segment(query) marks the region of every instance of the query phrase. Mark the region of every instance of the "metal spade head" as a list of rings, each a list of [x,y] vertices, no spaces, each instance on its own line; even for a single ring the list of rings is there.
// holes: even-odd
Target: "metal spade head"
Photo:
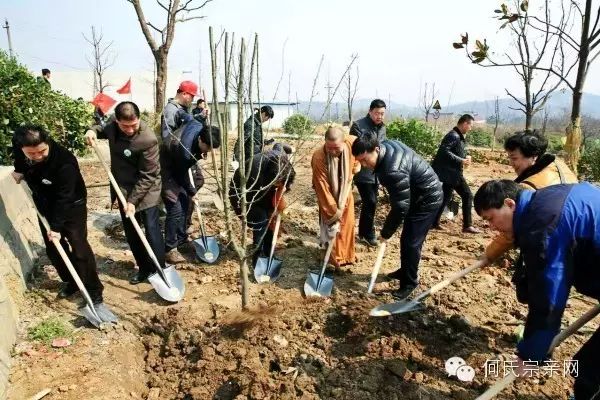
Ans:
[[[265,257],[258,257],[256,265],[254,268],[254,275],[257,283],[262,283],[273,282],[277,280],[281,274],[282,260],[276,258],[272,258],[269,264],[269,258]]]
[[[304,292],[307,297],[311,296],[318,297],[327,297],[331,295],[333,287],[333,276],[330,274],[324,274],[319,285],[319,272],[310,271],[304,285]]]
[[[118,322],[118,317],[108,309],[104,303],[94,304],[94,307],[97,314],[103,322],[116,323]]]
[[[86,303],[83,307],[79,308],[79,312],[93,325],[97,328],[101,328],[102,323],[104,322],[101,318],[96,312],[90,305]]]
[[[193,241],[193,245],[198,258],[203,261],[210,264],[214,262],[219,258],[220,250],[218,242],[214,236],[205,236],[200,238]]]
[[[389,315],[405,313],[420,310],[424,308],[422,304],[413,300],[403,300],[396,302],[387,304],[383,304],[374,308],[370,312],[370,316],[376,317],[389,316]]]
[[[171,302],[177,302],[183,298],[185,291],[185,285],[179,274],[173,266],[169,265],[168,267],[162,270],[164,276],[164,280],[159,272],[155,272],[148,277],[150,283],[161,298]]]

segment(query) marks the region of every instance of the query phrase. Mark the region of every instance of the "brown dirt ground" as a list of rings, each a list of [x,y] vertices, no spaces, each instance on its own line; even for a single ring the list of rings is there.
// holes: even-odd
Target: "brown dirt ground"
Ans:
[[[109,212],[108,187],[89,189],[89,234],[104,285],[106,302],[122,321],[117,327],[104,332],[90,328],[76,312],[76,301],[55,301],[59,281],[52,267],[40,267],[20,307],[22,311],[20,342],[16,349],[10,380],[9,400],[27,399],[45,388],[53,390],[45,399],[376,399],[473,399],[495,381],[484,378],[484,361],[513,353],[515,321],[523,321],[527,308],[516,301],[508,270],[496,265],[475,272],[426,301],[424,311],[386,318],[369,318],[368,312],[375,304],[392,301],[387,283],[378,283],[375,296],[364,293],[377,250],[357,245],[358,263],[336,275],[334,296],[321,300],[304,299],[302,289],[308,268],[316,268],[321,253],[317,246],[317,209],[310,183],[309,157],[299,158],[298,183],[292,190],[292,214],[283,224],[287,232],[280,240],[275,254],[285,262],[281,279],[272,285],[250,285],[252,312],[241,315],[238,268],[233,252],[224,246],[217,265],[186,263],[178,267],[188,286],[184,301],[169,305],[156,296],[149,284],[131,286],[126,282],[135,265],[117,223],[103,228],[101,218],[118,219],[117,211]],[[424,247],[420,269],[421,291],[474,261],[491,237],[489,229],[477,236],[460,234],[460,219],[446,222],[444,232],[432,231]],[[521,381],[501,394],[498,399],[566,399],[572,385],[571,378],[557,377]],[[72,346],[59,350],[27,341],[26,330],[49,315],[57,315],[77,328]],[[513,177],[510,167],[502,163],[502,154],[479,150],[474,155],[475,164],[465,172],[473,189],[491,177]],[[444,373],[444,360],[459,355],[477,371],[473,383],[464,383]],[[569,360],[598,324],[594,322],[569,339],[555,352],[554,360]],[[397,268],[399,256],[398,233],[389,243],[380,276]],[[565,314],[564,322],[572,322],[594,303],[580,296],[572,298]],[[107,182],[103,171],[95,161],[81,163],[87,184]],[[215,207],[207,207],[208,231],[222,234],[225,223]],[[383,197],[376,221],[381,225],[388,207]],[[476,225],[484,229],[482,221],[475,216]],[[191,251],[183,252],[191,259]]]

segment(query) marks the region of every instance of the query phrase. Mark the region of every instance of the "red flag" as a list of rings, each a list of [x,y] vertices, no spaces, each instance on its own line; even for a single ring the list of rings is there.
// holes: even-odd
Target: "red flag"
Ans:
[[[95,97],[90,103],[97,107],[105,114],[107,114],[110,109],[115,105],[116,101],[117,100],[115,100],[109,96],[104,94],[105,93],[98,93]]]
[[[123,86],[116,91],[119,94],[127,94],[131,93],[131,77]]]

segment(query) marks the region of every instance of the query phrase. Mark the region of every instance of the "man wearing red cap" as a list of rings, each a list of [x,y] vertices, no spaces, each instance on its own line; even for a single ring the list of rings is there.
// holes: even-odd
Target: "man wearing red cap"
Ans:
[[[198,96],[198,85],[191,81],[182,81],[180,84],[175,97],[171,99],[169,99],[163,110],[161,121],[161,133],[163,139],[167,137],[185,122],[192,118],[189,112],[194,96]]]

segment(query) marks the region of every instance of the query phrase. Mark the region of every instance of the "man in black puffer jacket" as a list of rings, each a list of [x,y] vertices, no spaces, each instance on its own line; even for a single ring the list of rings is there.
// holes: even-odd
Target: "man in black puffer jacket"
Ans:
[[[378,184],[375,174],[371,171],[363,168],[360,172],[355,175],[354,181],[361,197],[361,208],[359,222],[359,230],[358,235],[360,240],[371,246],[377,245],[377,242],[374,229],[374,218],[377,204]],[[365,117],[358,120],[353,123],[350,129],[350,135],[359,137],[368,136],[374,137],[380,142],[386,140],[386,128],[383,121],[385,115],[386,105],[384,101],[379,99],[375,99],[370,103],[369,112]]]
[[[444,136],[436,155],[432,163],[433,168],[443,185],[443,190],[444,198],[434,225],[438,230],[440,227],[440,221],[444,208],[450,200],[454,191],[458,193],[461,198],[462,203],[463,223],[463,232],[468,233],[479,233],[479,230],[472,226],[472,218],[471,214],[473,198],[470,188],[463,175],[463,167],[471,164],[471,158],[467,154],[465,146],[465,137],[471,129],[474,118],[468,114],[464,114],[459,119],[456,126]]]
[[[352,153],[363,167],[373,170],[378,180],[386,189],[389,195],[391,208],[381,231],[379,240],[383,242],[389,239],[402,223],[400,268],[387,276],[391,279],[400,279],[400,288],[392,294],[399,299],[403,299],[410,295],[418,283],[418,267],[420,260],[422,247],[427,235],[435,220],[443,199],[442,185],[431,166],[410,148],[399,141],[393,140],[386,140],[380,143],[376,137],[364,136],[357,139],[352,146]]]

